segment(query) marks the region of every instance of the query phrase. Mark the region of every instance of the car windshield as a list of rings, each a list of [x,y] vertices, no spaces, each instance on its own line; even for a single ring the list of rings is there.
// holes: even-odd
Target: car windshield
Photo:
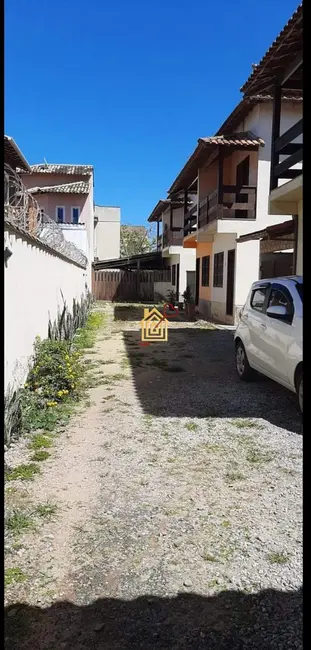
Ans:
[[[302,303],[303,301],[303,284],[301,283],[297,283],[296,286],[298,292],[300,296]]]

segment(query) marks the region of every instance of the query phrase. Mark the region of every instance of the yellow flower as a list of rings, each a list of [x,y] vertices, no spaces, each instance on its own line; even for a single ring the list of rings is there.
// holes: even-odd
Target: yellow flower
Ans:
[[[73,388],[75,388],[75,384],[73,384],[75,383],[71,384],[71,388],[75,389]]]
[[[57,396],[61,397],[62,396],[64,391],[60,390],[57,392]]]
[[[26,382],[24,386],[26,389],[28,387],[28,383]]]

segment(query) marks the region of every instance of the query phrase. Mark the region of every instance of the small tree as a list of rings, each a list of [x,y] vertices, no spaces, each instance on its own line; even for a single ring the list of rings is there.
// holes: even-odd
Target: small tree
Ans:
[[[155,250],[156,248],[156,239],[151,228],[137,227],[130,225],[121,225],[120,238],[120,257],[122,258],[144,253]]]

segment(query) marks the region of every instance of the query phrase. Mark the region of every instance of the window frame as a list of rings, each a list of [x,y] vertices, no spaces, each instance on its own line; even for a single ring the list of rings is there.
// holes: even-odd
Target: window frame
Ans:
[[[218,252],[214,254],[213,265],[213,287],[216,288],[223,288],[224,284],[224,251],[220,252]],[[216,264],[216,261],[220,259],[222,259],[222,276],[220,281],[219,279],[219,264]]]
[[[265,313],[266,311],[267,306],[270,293],[271,286],[269,285],[264,285],[262,286],[258,286],[253,289],[250,298],[250,308],[255,311],[261,314]],[[256,308],[253,304],[253,299],[256,292],[261,290],[262,291],[266,291],[266,292],[263,303],[262,304],[262,309]]]
[[[201,266],[201,286],[204,287],[209,287],[210,285],[210,255],[207,255],[202,257]]]
[[[71,206],[71,224],[76,225],[80,224],[79,223],[79,220],[81,212],[80,210],[80,206]],[[73,219],[73,212],[74,210],[78,210],[78,220],[75,222]]]
[[[56,222],[60,224],[64,224],[65,222],[66,213],[65,212],[65,206],[63,205],[57,205],[55,209]],[[59,221],[58,218],[58,210],[61,209],[63,210],[63,221]]]

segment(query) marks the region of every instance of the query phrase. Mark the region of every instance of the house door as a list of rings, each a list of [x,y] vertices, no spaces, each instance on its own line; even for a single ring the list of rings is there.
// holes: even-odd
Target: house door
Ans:
[[[176,297],[177,303],[179,300],[179,291],[180,273],[180,267],[179,262],[176,266]]]
[[[195,298],[195,305],[198,305],[199,299],[199,295],[200,277],[200,258],[197,258],[196,261],[196,279]]]
[[[233,315],[234,293],[234,288],[235,266],[235,250],[228,250],[227,263],[227,278],[226,301],[226,314],[231,316]]]
[[[244,185],[249,185],[249,164],[250,158],[248,156],[237,165],[236,172],[236,183],[237,189]],[[248,194],[242,194],[236,193],[236,202],[241,203],[248,203]],[[241,217],[239,218],[247,217],[247,210],[235,210],[235,217]]]

